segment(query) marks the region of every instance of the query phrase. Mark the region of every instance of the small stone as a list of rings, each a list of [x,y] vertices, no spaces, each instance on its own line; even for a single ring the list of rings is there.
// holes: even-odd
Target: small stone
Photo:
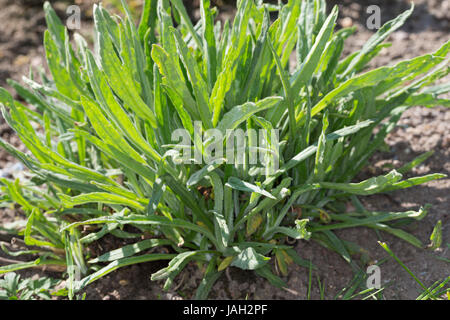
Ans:
[[[114,290],[110,293],[113,298],[114,296],[114,299],[119,300],[120,300],[121,297],[119,292],[116,290]]]
[[[123,279],[119,281],[119,283],[121,286],[125,286],[129,284],[129,281],[124,279]]]
[[[30,60],[30,56],[20,55],[13,61],[14,66],[21,66],[29,64]]]
[[[353,26],[353,22],[352,18],[348,17],[346,17],[342,19],[341,22],[342,27],[346,28],[351,27]]]

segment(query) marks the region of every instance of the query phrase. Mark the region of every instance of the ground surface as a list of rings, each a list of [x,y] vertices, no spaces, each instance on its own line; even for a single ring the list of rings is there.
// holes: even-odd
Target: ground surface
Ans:
[[[393,193],[388,196],[381,195],[364,198],[364,203],[369,208],[388,211],[415,209],[426,203],[433,204],[429,214],[424,220],[406,226],[407,230],[426,243],[436,222],[442,219],[443,231],[443,248],[434,252],[416,248],[385,233],[377,234],[370,229],[347,229],[337,233],[341,238],[356,242],[369,251],[372,261],[379,261],[388,255],[377,245],[378,240],[386,241],[403,262],[428,286],[450,275],[450,264],[438,260],[436,256],[450,258],[450,251],[446,244],[450,242],[450,179],[444,179],[411,189]],[[422,153],[431,150],[435,151],[433,156],[413,171],[413,175],[439,172],[450,175],[450,110],[441,108],[429,109],[418,107],[409,110],[403,115],[400,125],[386,140],[389,150],[375,155],[367,172],[381,173],[400,166]],[[0,0],[0,86],[5,86],[7,77],[18,80],[28,72],[29,65],[36,67],[43,64],[42,33],[45,29],[42,10],[39,5],[33,6],[29,4],[37,1],[24,1]],[[416,10],[405,26],[390,37],[392,47],[382,52],[372,65],[376,67],[433,51],[450,38],[450,0],[416,0]],[[87,289],[87,299],[172,299],[189,298],[200,281],[200,274],[195,265],[190,265],[175,281],[175,289],[167,293],[162,291],[162,284],[150,282],[149,275],[165,265],[158,263],[148,263],[124,268],[96,282]],[[212,289],[211,298],[228,299],[305,299],[307,294],[309,270],[298,267],[292,267],[287,278],[289,290],[275,289],[266,282],[252,274],[232,268]],[[313,272],[312,298],[320,298],[316,277],[325,285],[325,297],[331,299],[350,282],[353,276],[352,269],[340,256],[312,242],[301,241],[295,244],[295,249],[304,258],[310,259],[319,269]],[[367,1],[330,1],[330,6],[336,3],[340,5],[340,25],[355,25],[359,31],[346,42],[348,53],[360,48],[374,32],[366,29],[367,5],[380,5],[382,21],[387,21],[408,8],[408,1],[371,0]],[[387,285],[383,296],[388,299],[413,299],[421,292],[420,288],[398,264],[391,260],[381,265],[382,284]],[[21,145],[3,122],[0,115],[0,136],[16,145]],[[0,150],[0,170],[6,171],[17,162]],[[13,221],[18,214],[10,210],[1,210],[0,217],[1,221]],[[69,1],[51,1],[63,13]],[[223,4],[226,10],[222,17],[231,17],[233,13],[229,1]],[[90,17],[86,13],[82,33],[89,33]],[[195,0],[191,12],[193,17],[198,16]],[[84,6],[91,1],[82,1]],[[37,272],[26,272],[30,275]]]

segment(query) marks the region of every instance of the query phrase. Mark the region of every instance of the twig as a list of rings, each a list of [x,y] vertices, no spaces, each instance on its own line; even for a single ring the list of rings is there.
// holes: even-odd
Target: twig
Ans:
[[[0,257],[0,263],[9,264],[13,264],[24,263],[24,261],[16,260]]]
[[[173,290],[175,292],[181,287],[184,282],[186,277],[186,273],[183,273],[181,278],[179,282]]]
[[[300,295],[299,292],[298,292],[294,290],[289,288],[283,287],[282,289],[296,296],[299,296]]]
[[[61,265],[38,265],[29,267],[34,268],[40,269],[45,272],[45,271],[56,272],[64,272],[66,269],[66,267]],[[26,263],[26,261],[23,261],[11,259],[0,257],[0,264],[2,265],[6,265],[22,263]]]

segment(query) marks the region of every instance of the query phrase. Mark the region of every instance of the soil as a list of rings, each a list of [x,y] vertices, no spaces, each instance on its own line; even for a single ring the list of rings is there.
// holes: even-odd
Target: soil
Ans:
[[[364,205],[371,210],[390,211],[403,211],[418,208],[426,203],[433,205],[427,217],[420,221],[411,223],[404,228],[425,243],[429,243],[429,237],[437,220],[442,220],[443,246],[435,251],[417,248],[388,234],[363,228],[347,229],[337,232],[339,237],[359,244],[369,252],[371,262],[378,262],[389,256],[376,241],[385,241],[403,262],[428,286],[450,275],[450,264],[435,257],[450,258],[450,217],[450,179],[446,178],[413,188],[384,195],[369,196],[363,199]],[[405,112],[397,128],[386,139],[387,149],[374,155],[369,166],[358,178],[363,179],[370,175],[383,173],[403,165],[426,151],[435,150],[434,155],[412,171],[410,175],[421,175],[438,172],[450,175],[450,110],[439,107],[431,109],[416,106]],[[27,74],[29,66],[37,67],[43,64],[42,34],[45,29],[44,16],[39,1],[23,1],[26,5],[16,1],[0,0],[0,86],[8,87],[5,80],[11,78],[20,81],[22,74]],[[450,0],[415,0],[416,8],[412,16],[405,25],[388,39],[393,46],[385,50],[371,63],[371,67],[390,65],[401,60],[434,51],[450,38]],[[86,299],[183,299],[191,297],[201,278],[201,273],[195,264],[189,265],[175,280],[174,289],[168,292],[162,290],[163,283],[150,281],[150,274],[163,267],[165,263],[146,263],[123,268],[92,284],[86,291]],[[309,269],[291,266],[287,281],[289,289],[276,289],[267,282],[251,273],[232,268],[214,285],[209,298],[219,299],[307,299]],[[333,299],[354,277],[353,269],[337,254],[313,242],[300,241],[295,244],[295,249],[301,257],[312,260],[319,270],[313,271],[311,299],[320,299],[317,277],[324,286],[324,298]],[[367,14],[366,10],[369,5],[378,5],[381,9],[381,19],[383,23],[398,15],[409,7],[409,1],[376,0],[362,1],[341,1],[327,1],[340,6],[339,26],[357,26],[357,33],[346,41],[346,54],[358,50],[375,31],[366,29]],[[385,286],[384,299],[415,299],[423,290],[394,260],[388,259],[381,267],[381,283]],[[0,136],[19,147],[19,141],[3,122],[0,115]],[[0,149],[0,170],[11,167],[17,162]],[[18,216],[18,212],[0,209],[0,221],[12,221]],[[216,1],[216,5],[226,8],[222,18],[232,17],[232,1]],[[88,11],[86,11],[82,32],[88,34],[91,23]],[[68,2],[53,1],[62,17]],[[194,18],[199,16],[196,6],[199,0],[194,0],[190,13]],[[36,271],[27,271],[24,275],[43,274]],[[92,1],[82,1],[84,7],[89,8]]]

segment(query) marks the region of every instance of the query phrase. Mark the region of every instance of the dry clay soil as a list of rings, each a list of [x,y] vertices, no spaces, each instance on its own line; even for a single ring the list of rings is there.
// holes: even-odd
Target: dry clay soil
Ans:
[[[418,208],[427,203],[432,205],[428,216],[420,222],[414,222],[404,228],[427,244],[436,221],[442,220],[443,243],[441,248],[435,251],[415,248],[409,244],[382,232],[378,233],[364,228],[346,229],[337,233],[339,237],[359,244],[368,251],[373,262],[380,261],[388,256],[376,241],[385,241],[404,263],[428,286],[450,275],[450,264],[435,257],[450,258],[450,221],[449,217],[450,201],[450,179],[446,178],[413,188],[384,195],[365,197],[363,201],[367,208],[382,211],[401,211]],[[375,174],[381,174],[393,168],[397,168],[424,152],[434,150],[434,155],[424,163],[412,171],[411,176],[437,172],[450,174],[450,110],[439,107],[431,109],[416,106],[404,113],[397,129],[386,138],[387,150],[376,154],[371,160],[371,164],[357,179],[363,179]],[[22,75],[27,73],[29,66],[37,67],[43,64],[42,34],[45,29],[44,16],[39,1],[18,1],[0,0],[0,86],[6,86],[6,78],[12,78],[20,81]],[[434,51],[450,38],[450,0],[416,0],[416,9],[409,21],[388,39],[393,46],[385,50],[372,62],[371,67],[393,64],[398,61]],[[150,274],[163,267],[165,263],[147,263],[121,269],[94,283],[86,291],[86,299],[182,299],[191,297],[201,278],[201,274],[195,265],[189,265],[175,280],[174,289],[168,292],[161,291],[162,283],[150,282]],[[232,268],[213,286],[210,297],[220,299],[303,299],[307,297],[309,269],[293,266],[285,278],[289,289],[277,289],[253,274]],[[311,260],[319,269],[313,272],[311,298],[316,299],[320,298],[317,277],[324,286],[325,298],[332,299],[353,279],[353,272],[350,266],[338,255],[313,242],[301,241],[293,245],[300,256]],[[369,5],[378,5],[381,9],[382,22],[389,20],[407,9],[409,5],[406,1],[372,0],[368,1],[328,1],[330,6],[337,3],[340,7],[339,26],[355,25],[358,31],[346,43],[346,54],[358,50],[374,32],[365,28],[368,15],[365,11]],[[391,259],[381,265],[381,282],[385,286],[384,299],[415,299],[421,291],[420,287],[395,261]],[[86,9],[81,32],[88,35],[93,21],[89,14],[91,1],[81,1]],[[4,123],[0,115],[0,136],[19,147],[20,143]],[[17,162],[0,149],[0,170],[11,166]],[[0,221],[13,221],[18,214],[10,210],[0,210]],[[222,17],[231,17],[233,13],[232,4],[216,2],[224,11]],[[63,18],[65,8],[70,2],[52,1]],[[194,0],[190,6],[191,15],[198,18],[198,0]],[[24,276],[42,276],[42,271],[25,271]],[[104,248],[122,245],[105,239]],[[46,271],[44,275],[56,277],[60,274]]]

